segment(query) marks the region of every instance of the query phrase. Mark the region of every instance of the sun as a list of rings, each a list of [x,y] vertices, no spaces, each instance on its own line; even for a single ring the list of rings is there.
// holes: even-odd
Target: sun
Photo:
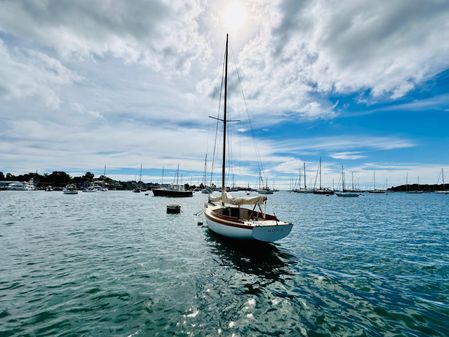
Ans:
[[[222,16],[224,28],[229,32],[236,32],[243,27],[247,18],[247,9],[241,2],[235,1],[232,2],[224,8]]]

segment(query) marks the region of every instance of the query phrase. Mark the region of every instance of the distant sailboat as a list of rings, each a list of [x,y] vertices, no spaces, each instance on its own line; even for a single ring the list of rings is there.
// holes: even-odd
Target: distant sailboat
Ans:
[[[445,187],[444,173],[444,169],[442,167],[441,171],[443,186],[443,190],[441,191],[435,191],[435,193],[442,194],[449,194],[449,190],[446,190]]]
[[[268,182],[266,178],[266,184],[267,185],[263,186],[263,179],[260,171],[259,173],[259,187],[257,191],[257,193],[262,194],[273,194],[273,190],[271,190],[268,186]]]
[[[409,190],[408,193],[413,193],[417,194],[425,192],[420,189],[419,175],[417,178],[417,190]]]
[[[327,188],[322,188],[321,180],[322,168],[321,162],[322,164],[321,157],[320,156],[319,165],[319,189],[314,189],[313,192],[314,194],[327,195],[333,195],[334,193],[334,191]],[[315,177],[315,181],[316,183],[316,179]]]
[[[108,189],[109,188],[105,187],[106,183],[105,181],[106,177],[106,165],[104,165],[103,180],[103,184],[100,189],[100,191],[105,192],[109,191],[108,190]]]
[[[306,165],[304,161],[303,166],[303,173],[302,177],[304,182],[304,188],[301,187],[301,169],[299,169],[299,183],[298,181],[299,188],[297,189],[292,190],[297,193],[310,193],[313,191],[307,190],[306,175]]]
[[[138,186],[132,191],[135,193],[140,193],[142,190],[141,184],[142,182],[142,163],[140,166],[140,172]]]
[[[359,197],[360,194],[358,193],[353,192],[349,192],[345,190],[345,182],[344,169],[342,164],[341,178],[342,186],[342,190],[343,191],[334,193],[339,197]]]
[[[154,196],[157,197],[172,197],[176,198],[187,197],[192,197],[194,193],[190,190],[185,190],[184,186],[178,184],[179,176],[179,165],[178,165],[176,173],[176,185],[172,185],[169,187],[163,187],[155,189],[152,190]]]
[[[209,194],[213,192],[212,188],[207,186],[207,155],[206,153],[204,164],[203,182],[203,188],[201,191],[201,193],[205,194]]]
[[[377,189],[376,188],[376,171],[373,171],[373,190],[370,190],[367,192],[372,193],[383,194],[387,192],[385,190]]]

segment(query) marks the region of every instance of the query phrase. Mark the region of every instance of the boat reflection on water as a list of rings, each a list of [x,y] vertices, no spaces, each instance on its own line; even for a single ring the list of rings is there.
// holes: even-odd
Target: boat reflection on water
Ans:
[[[224,237],[207,230],[205,232],[206,240],[211,248],[211,253],[217,257],[217,260],[220,264],[232,267],[241,272],[269,279],[274,282],[279,280],[280,276],[290,275],[294,275],[291,265],[296,263],[296,259],[293,255],[281,250],[274,244],[247,240],[235,240]]]

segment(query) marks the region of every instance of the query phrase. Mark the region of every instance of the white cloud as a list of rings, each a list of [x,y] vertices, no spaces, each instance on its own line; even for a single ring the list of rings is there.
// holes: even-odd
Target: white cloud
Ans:
[[[280,12],[280,21],[273,31],[273,38],[278,42],[275,50],[283,59],[287,56],[301,58],[303,54],[309,56],[307,70],[308,80],[315,82],[319,91],[351,92],[359,90],[370,89],[373,96],[388,95],[394,99],[402,96],[420,82],[447,68],[449,64],[449,45],[440,42],[449,38],[449,2],[436,0],[423,2],[418,0],[387,2],[357,1],[330,1],[326,0],[297,2],[292,0],[281,1]],[[299,73],[304,71],[298,67],[292,72]],[[303,67],[303,62],[297,65]]]
[[[449,3],[436,0],[424,2],[418,0],[377,3],[368,1],[339,1],[327,0],[309,1],[284,0],[278,1],[250,2],[250,14],[258,30],[251,30],[252,36],[235,55],[231,52],[231,61],[237,64],[250,110],[259,118],[257,122],[275,123],[281,120],[296,118],[310,119],[335,117],[338,113],[335,102],[327,100],[326,95],[330,93],[348,93],[362,91],[368,91],[370,100],[379,100],[387,97],[394,100],[403,96],[422,82],[449,67],[449,45],[440,42],[449,38]],[[200,92],[216,97],[221,82],[216,78],[204,80]],[[231,76],[230,83],[231,97],[240,96],[237,80]],[[239,110],[245,109],[243,103],[234,103]]]
[[[247,1],[250,26],[231,39],[239,48],[231,53],[240,69],[248,104],[256,116],[263,115],[265,123],[275,123],[281,119],[296,118],[331,118],[336,116],[335,105],[322,95],[331,92],[351,92],[369,89],[373,96],[389,95],[392,99],[401,97],[419,83],[449,66],[449,45],[440,42],[449,37],[448,6],[446,2],[399,1],[379,4],[366,1],[347,1],[343,3],[331,0],[301,1],[284,0],[280,1]],[[211,74],[210,65],[219,63],[212,60],[212,49],[217,57],[223,48],[223,37],[209,30],[220,31],[216,17],[225,3],[219,5],[205,1],[173,2],[137,0],[132,2],[112,1],[50,1],[34,3],[19,0],[2,2],[0,6],[0,30],[27,39],[31,39],[42,46],[53,48],[65,62],[99,57],[98,62],[111,55],[128,63],[140,63],[145,64],[169,77],[174,74],[188,74],[192,69],[203,74]],[[200,94],[209,95],[218,86],[215,74],[198,86]],[[58,99],[54,92],[47,92],[48,101]],[[240,34],[247,37],[246,44],[240,41]],[[242,108],[244,103],[235,103],[236,110]],[[192,77],[200,82],[201,78]]]
[[[305,139],[293,139],[277,142],[275,146],[279,151],[283,151],[298,152],[307,151],[310,153],[312,151],[317,153],[321,152],[326,153],[330,151],[342,151],[340,154],[347,155],[354,151],[349,151],[343,152],[342,150],[370,149],[375,150],[389,150],[407,148],[415,146],[415,143],[411,140],[398,137],[375,137],[354,135],[352,136],[343,136],[317,137]]]
[[[409,103],[406,103],[391,105],[387,107],[377,109],[372,112],[381,111],[415,111],[435,109],[440,110],[445,110],[445,107],[449,106],[449,93],[429,98],[418,100],[413,101]]]
[[[65,60],[93,56],[103,57],[110,54],[127,62],[142,62],[160,70],[183,73],[190,69],[192,61],[208,59],[210,52],[204,36],[198,32],[197,19],[204,9],[200,1],[191,1],[187,3],[180,1],[173,1],[169,3],[162,1],[147,1],[139,0],[130,2],[124,1],[69,1],[50,0],[43,2],[31,3],[27,1],[9,1],[0,3],[0,30],[26,37],[30,37],[49,47],[54,48]]]
[[[151,127],[134,121],[121,121],[111,126],[101,118],[93,117],[93,122],[83,123],[78,121],[77,116],[72,116],[72,120],[69,130],[64,120],[42,121],[26,119],[16,119],[6,120],[5,130],[0,132],[0,161],[5,168],[15,165],[23,169],[42,169],[48,167],[56,168],[60,167],[81,168],[85,169],[102,167],[104,163],[109,167],[136,167],[142,163],[145,167],[162,168],[173,168],[180,164],[182,169],[202,172],[205,152],[209,150],[208,159],[209,169],[212,158],[212,147],[213,143],[206,129],[194,128],[185,128],[172,125],[159,124]],[[253,141],[243,135],[237,135],[229,142],[235,162],[233,170],[234,174],[254,174],[236,160],[242,160],[256,166],[260,157],[270,161],[278,161],[283,158],[274,155],[270,142],[260,142],[255,150]],[[215,158],[215,167],[219,168],[221,164],[221,148],[217,147]],[[83,112],[80,116],[81,120],[92,116]]]
[[[303,161],[302,163],[299,159],[294,158],[290,158],[286,157],[283,162],[282,162],[273,168],[274,173],[275,172],[289,174],[293,174],[297,175],[299,173],[299,169],[301,169],[303,165]]]
[[[331,157],[335,159],[350,160],[355,160],[365,158],[366,156],[360,154],[360,152],[338,152],[336,153],[331,153],[330,156]]]
[[[59,86],[68,85],[77,81],[81,78],[57,60],[37,51],[26,49],[17,49],[13,51],[9,50],[5,44],[0,38],[0,97],[9,100],[27,97],[39,98],[47,107],[54,109],[58,108],[62,104],[57,92]]]

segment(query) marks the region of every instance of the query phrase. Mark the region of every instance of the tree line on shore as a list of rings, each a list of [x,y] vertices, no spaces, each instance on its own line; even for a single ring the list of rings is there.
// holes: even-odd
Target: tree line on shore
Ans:
[[[397,192],[410,192],[415,191],[430,192],[441,191],[445,190],[445,186],[447,190],[447,187],[442,184],[411,184],[407,185],[401,185],[388,188],[388,191]]]
[[[148,189],[152,189],[161,186],[157,183],[147,183],[135,181],[123,181],[115,180],[109,177],[102,175],[96,178],[94,174],[90,172],[86,172],[83,176],[77,176],[73,177],[63,171],[54,171],[49,174],[29,173],[17,175],[0,172],[0,181],[15,181],[26,182],[32,179],[37,189],[44,189],[49,186],[57,189],[61,189],[68,184],[74,184],[79,188],[83,188],[95,183],[111,189],[120,190],[132,190],[138,187]],[[192,188],[188,184],[184,184],[187,189]]]

